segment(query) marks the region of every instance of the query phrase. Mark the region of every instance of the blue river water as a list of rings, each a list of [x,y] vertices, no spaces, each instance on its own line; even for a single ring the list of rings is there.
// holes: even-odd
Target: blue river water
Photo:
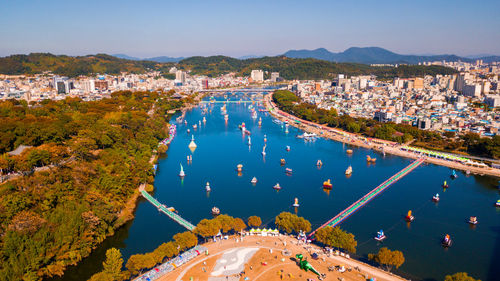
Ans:
[[[171,120],[179,127],[166,155],[159,159],[154,195],[162,204],[175,207],[181,216],[194,224],[205,218],[212,218],[211,210],[215,205],[225,214],[246,219],[252,215],[259,215],[267,227],[273,227],[274,217],[283,211],[295,212],[309,220],[315,229],[384,181],[411,163],[414,160],[388,155],[384,156],[363,148],[350,147],[341,143],[323,139],[310,142],[296,137],[301,131],[291,126],[287,134],[284,127],[275,123],[268,113],[258,112],[258,117],[262,119],[262,126],[258,127],[258,119],[252,119],[247,104],[228,103],[227,108],[229,119],[226,123],[221,112],[221,104],[209,105],[207,114],[199,107],[188,112],[185,117],[188,126]],[[450,179],[451,170],[445,167],[423,164],[379,195],[341,224],[341,228],[354,234],[358,242],[357,257],[363,260],[383,246],[404,252],[405,262],[396,273],[415,280],[443,280],[445,275],[457,272],[468,272],[471,276],[485,280],[500,280],[500,267],[495,255],[500,253],[500,209],[493,206],[499,196],[496,178],[461,174],[454,180]],[[76,266],[69,269],[64,277],[52,280],[83,280],[100,269],[107,248],[118,247],[126,259],[132,254],[150,252],[162,243],[170,240],[174,234],[185,230],[141,198],[133,220],[108,239],[86,259]],[[243,121],[251,132],[251,146],[238,127]],[[446,249],[439,244],[445,234],[451,234],[453,245]],[[379,229],[385,230],[387,238],[382,244],[373,239]],[[416,220],[409,225],[403,220],[408,210],[412,210]],[[322,182],[330,178],[333,185],[332,191],[323,191]],[[466,222],[470,216],[477,216],[479,223],[473,228]],[[193,134],[197,147],[193,153],[188,147]],[[352,177],[346,177],[343,172],[351,164],[353,168]],[[187,175],[182,181],[178,176],[181,163]],[[204,118],[208,121],[194,130],[191,126]],[[367,164],[366,155],[377,158],[376,164]],[[431,198],[438,192],[441,198],[439,203],[432,202]],[[264,144],[264,134],[267,138],[265,158],[261,154]],[[295,197],[299,199],[300,207],[296,209],[292,206]],[[451,187],[445,190],[440,187],[445,179]],[[237,164],[244,165],[241,176],[236,171]],[[277,182],[283,187],[279,192],[272,188]],[[208,181],[212,189],[209,194],[204,189]],[[254,176],[259,180],[255,186],[249,183]],[[294,170],[290,176],[285,173],[285,167]],[[319,169],[315,162],[322,159],[323,166]],[[286,166],[280,166],[280,158],[286,159]],[[192,155],[192,164],[186,161],[187,155]],[[353,155],[346,154],[346,149],[353,149]],[[292,149],[286,152],[287,144]]]

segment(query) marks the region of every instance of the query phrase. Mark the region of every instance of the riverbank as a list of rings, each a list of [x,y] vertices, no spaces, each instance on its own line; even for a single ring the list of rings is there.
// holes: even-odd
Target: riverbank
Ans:
[[[407,280],[401,277],[351,258],[340,255],[325,253],[323,249],[317,246],[300,242],[293,236],[281,235],[275,237],[251,236],[246,236],[242,238],[238,235],[230,237],[226,240],[212,241],[202,245],[208,250],[208,255],[202,253],[197,257],[173,271],[164,275],[157,280],[165,281],[198,280],[242,280],[247,277],[255,281],[264,280],[275,281],[282,280],[281,275],[286,279],[291,278],[298,278],[302,280],[309,278],[316,280],[317,276],[313,272],[301,270],[295,260],[295,254],[302,254],[319,273],[326,274],[325,280],[339,280],[343,278],[349,280],[367,280],[371,278],[386,281],[402,281]],[[252,249],[256,253],[247,260],[224,261],[223,255],[236,252],[239,258],[238,250],[242,252],[247,249]],[[230,272],[233,267],[241,267],[244,274]],[[221,273],[221,269],[217,270],[217,264],[223,262],[225,270]],[[337,270],[328,270],[340,266],[344,266],[345,272],[341,272]],[[313,253],[319,254],[317,259],[312,258]]]
[[[377,139],[370,138],[370,139],[351,133],[346,132],[335,128],[331,128],[323,125],[317,124],[298,118],[280,110],[272,100],[273,93],[264,96],[263,102],[265,107],[269,109],[270,114],[274,117],[282,121],[300,121],[300,123],[294,122],[289,122],[290,125],[301,129],[307,132],[317,134],[318,136],[356,146],[374,150],[383,153],[387,153],[407,158],[416,159],[422,156],[421,154],[402,150],[403,145],[393,142]],[[430,157],[426,157],[425,162],[443,166],[458,170],[467,171],[474,174],[495,176],[496,177],[500,177],[500,169],[496,169],[491,167],[476,167],[452,161]]]

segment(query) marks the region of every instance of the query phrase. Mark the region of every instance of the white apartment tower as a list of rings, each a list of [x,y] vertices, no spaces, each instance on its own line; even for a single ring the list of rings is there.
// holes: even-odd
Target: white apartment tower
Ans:
[[[261,70],[252,70],[251,72],[251,76],[252,80],[256,82],[260,82],[264,81],[264,72]]]

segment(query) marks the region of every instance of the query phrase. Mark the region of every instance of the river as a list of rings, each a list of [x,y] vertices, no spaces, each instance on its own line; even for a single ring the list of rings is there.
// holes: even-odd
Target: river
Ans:
[[[178,132],[165,156],[159,159],[154,196],[162,203],[176,208],[181,216],[194,224],[205,218],[211,218],[211,208],[216,206],[225,214],[246,219],[252,215],[259,215],[267,227],[273,227],[274,217],[283,211],[295,212],[309,220],[315,229],[414,160],[388,155],[384,156],[363,148],[349,147],[342,143],[321,139],[309,143],[296,137],[301,131],[290,126],[288,134],[283,127],[275,123],[268,113],[257,112],[262,119],[262,127],[257,126],[258,119],[252,119],[246,104],[229,103],[227,107],[229,120],[226,124],[220,110],[222,104],[208,105],[210,111],[205,115],[199,107],[185,114],[188,125],[178,124]],[[383,247],[403,251],[406,261],[396,273],[415,280],[443,280],[445,275],[464,271],[481,280],[499,280],[500,268],[495,260],[495,253],[500,253],[500,209],[493,206],[499,195],[496,178],[458,173],[459,178],[450,180],[451,170],[445,167],[423,164],[389,188],[341,224],[341,228],[354,234],[358,243],[357,256],[361,259]],[[76,266],[69,268],[65,276],[51,280],[85,280],[100,269],[106,249],[113,247],[120,248],[125,260],[132,254],[150,252],[162,243],[170,240],[175,233],[185,230],[142,198],[136,210],[135,219],[117,231],[116,235],[109,238],[87,258]],[[251,132],[251,143],[250,147],[238,127],[243,121]],[[439,244],[444,234],[451,234],[453,245],[446,249]],[[388,237],[383,243],[376,242],[373,238],[381,228]],[[408,225],[403,218],[411,208],[416,220]],[[330,178],[334,187],[328,192],[322,189],[322,182]],[[466,222],[470,216],[477,216],[479,223],[473,228]],[[188,147],[192,134],[198,146],[193,154]],[[207,122],[194,131],[191,125],[199,122],[204,116]],[[181,162],[187,176],[182,181],[178,176]],[[343,173],[350,164],[354,173],[348,179]],[[441,199],[439,203],[432,202],[430,197],[439,192]],[[376,164],[367,164],[366,155],[377,158]],[[235,171],[237,163],[243,165],[242,176]],[[292,207],[294,197],[299,199],[300,207],[296,209]],[[265,158],[261,154],[264,144],[264,134],[267,138]],[[451,187],[445,190],[440,187],[445,179]],[[283,187],[279,192],[272,188],[277,182]],[[285,174],[285,167],[293,169],[293,175]],[[254,176],[259,180],[255,186],[249,183]],[[324,161],[321,169],[315,165],[318,159]],[[206,182],[210,182],[211,193],[205,191]],[[192,164],[186,162],[186,155],[192,155]],[[286,159],[286,166],[280,166],[280,158]],[[352,155],[345,154],[348,148],[354,149]],[[185,132],[189,126],[191,134]],[[286,152],[287,144],[291,149]]]

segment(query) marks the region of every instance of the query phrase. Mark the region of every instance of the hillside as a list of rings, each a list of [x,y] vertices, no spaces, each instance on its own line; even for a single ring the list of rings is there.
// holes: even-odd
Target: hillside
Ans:
[[[275,57],[267,57],[243,60],[222,56],[214,56],[210,57],[192,57],[179,62],[179,67],[190,70],[195,74],[207,75],[212,77],[217,75],[231,72],[235,72],[241,75],[249,75],[252,69],[260,69],[270,72],[274,71],[279,72],[281,77],[289,80],[294,79],[325,79],[332,78],[335,74],[358,75],[367,75],[372,74],[382,78],[421,76],[427,74],[431,75],[442,74],[452,74],[457,72],[453,69],[439,66],[422,66],[408,65],[396,67],[373,67],[365,64],[349,63],[337,63],[314,59],[294,59],[283,56]]]
[[[446,54],[442,55],[431,55],[427,56],[415,55],[406,55],[398,54],[382,48],[376,47],[366,47],[362,48],[358,47],[351,47],[343,52],[335,53],[322,48],[311,50],[290,50],[283,55],[290,58],[312,58],[334,62],[348,62],[370,64],[418,64],[419,62],[438,61],[455,61],[472,62],[476,60],[469,58]],[[485,57],[480,57],[476,59],[481,59],[486,62],[499,61],[500,57],[496,56],[489,56]]]
[[[41,73],[45,71],[51,71],[57,74],[72,77],[94,73],[118,74],[124,71],[134,73],[139,73],[144,72],[148,69],[158,69],[159,67],[156,62],[148,61],[138,61],[122,59],[113,56],[102,54],[75,57],[62,55],[59,56],[47,53],[32,53],[28,55],[14,55],[0,58],[0,73],[12,75],[23,74],[32,74]]]
[[[365,64],[353,63],[338,63],[314,59],[295,59],[282,56],[244,59],[244,60],[223,56],[216,56],[206,57],[196,56],[181,60],[176,66],[181,69],[190,70],[194,74],[206,75],[212,77],[232,72],[242,75],[249,75],[252,69],[262,69],[269,72],[275,71],[280,72],[280,76],[286,79],[325,79],[332,78],[335,74],[358,75],[376,75],[381,78],[404,77],[409,77],[425,75],[446,74],[456,73],[454,69],[437,66],[401,66],[397,68],[391,67],[373,67]],[[113,56],[102,54],[74,57],[68,56],[59,56],[43,53],[33,53],[28,55],[16,55],[0,58],[0,74],[33,74],[51,71],[56,74],[72,77],[80,75],[99,74],[119,74],[120,72],[141,73],[145,72],[149,69],[166,72],[175,63],[160,63],[149,61],[141,61],[122,59]]]

